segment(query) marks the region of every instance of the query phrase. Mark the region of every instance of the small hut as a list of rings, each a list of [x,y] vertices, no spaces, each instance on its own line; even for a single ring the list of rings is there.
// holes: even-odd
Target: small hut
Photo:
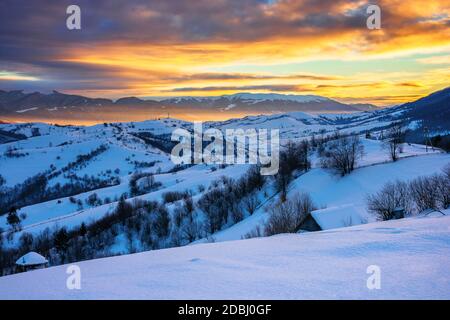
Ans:
[[[45,268],[48,264],[48,260],[46,258],[39,254],[35,252],[30,252],[20,257],[16,262],[16,267],[20,272],[26,271]]]
[[[395,208],[393,212],[394,216],[394,219],[401,219],[405,217],[405,209],[401,207],[396,207],[398,208]]]

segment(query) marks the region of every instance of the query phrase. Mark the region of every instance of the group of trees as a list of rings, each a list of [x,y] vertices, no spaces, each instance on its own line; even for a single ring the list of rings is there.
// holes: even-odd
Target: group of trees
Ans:
[[[162,194],[162,199],[164,203],[172,203],[183,199],[190,198],[191,196],[191,192],[187,190],[183,191],[169,191]]]
[[[0,215],[7,213],[12,206],[19,207],[27,206],[47,201],[63,198],[109,186],[120,184],[120,179],[115,177],[104,180],[91,176],[77,177],[76,179],[72,174],[70,182],[63,184],[57,183],[53,186],[49,186],[49,181],[45,174],[38,174],[11,188],[0,188]]]
[[[48,182],[45,174],[39,174],[25,180],[24,182],[15,186],[11,188],[4,188],[0,189],[0,215],[7,213],[10,208],[14,206],[17,207],[41,202],[49,196],[46,192]]]
[[[136,196],[151,192],[159,188],[162,184],[156,181],[153,173],[146,173],[137,171],[130,178],[129,184],[131,196]]]
[[[445,150],[446,152],[450,152],[450,134],[440,135],[440,134],[435,136],[430,139],[431,141],[432,146]],[[427,142],[428,141],[424,141],[425,145]]]
[[[137,200],[131,203],[121,198],[113,212],[89,224],[83,223],[79,226],[69,230],[65,227],[61,228],[55,227],[52,231],[48,228],[36,235],[23,232],[20,237],[16,248],[5,248],[2,244],[0,248],[0,274],[12,272],[15,260],[20,256],[30,251],[36,251],[47,257],[52,265],[102,257],[111,255],[110,248],[117,240],[119,234],[125,235],[126,245],[122,253],[126,253],[172,246],[174,242],[170,240],[171,235],[170,231],[172,222],[167,207],[156,202]],[[0,244],[5,240],[0,235]]]
[[[54,178],[62,174],[62,173],[71,172],[76,169],[79,169],[87,166],[88,162],[90,161],[99,155],[105,152],[109,149],[108,145],[104,144],[101,145],[95,149],[85,154],[82,154],[78,155],[75,161],[69,163],[65,166],[59,170],[55,170],[46,176],[49,180]]]
[[[321,160],[321,166],[325,168],[329,168],[334,170],[342,176],[349,174],[354,170],[358,162],[364,155],[364,147],[360,139],[358,134],[342,134],[337,131],[334,133],[326,136],[324,131],[319,137],[313,136],[310,142],[311,146],[317,150]],[[403,152],[403,145],[405,141],[406,130],[401,122],[395,122],[387,131],[383,139],[383,146],[392,161],[398,161],[399,154]]]
[[[116,177],[112,177],[107,179],[102,179],[92,176],[87,176],[79,177],[69,171],[86,165],[86,163],[95,157],[109,149],[107,145],[101,145],[87,154],[79,155],[75,161],[70,163],[66,166],[57,171],[53,165],[51,169],[37,174],[14,186],[9,188],[5,187],[0,188],[0,215],[6,213],[12,206],[21,207],[70,196],[89,191],[110,186],[116,185],[120,183],[120,179]],[[69,172],[66,177],[70,182],[63,184],[57,183],[53,186],[49,186],[49,181],[64,172]]]
[[[224,177],[220,184],[213,185],[212,189],[204,193],[197,203],[197,207],[203,212],[206,218],[205,227],[206,232],[211,234],[221,229],[224,225],[229,224],[236,223],[242,220],[244,216],[244,211],[246,207],[250,215],[254,212],[259,203],[256,192],[262,188],[265,183],[266,179],[260,172],[260,167],[255,165],[251,167],[247,173],[239,179],[235,180]]]
[[[20,150],[16,148],[15,148],[11,145],[7,147],[4,153],[4,156],[8,158],[19,158],[28,156],[30,154],[26,153],[20,152]]]
[[[305,140],[298,143],[294,143],[289,141],[285,149],[280,152],[279,171],[275,177],[276,181],[276,186],[277,190],[280,194],[283,201],[286,199],[287,192],[287,188],[290,183],[294,177],[294,173],[297,171],[301,171],[305,172],[309,170],[311,166],[309,159],[309,151],[310,147],[308,142],[309,141]]]
[[[389,155],[390,159],[394,162],[398,160],[399,154],[403,152],[403,144],[405,141],[405,130],[401,122],[396,122],[387,130],[387,135],[384,141],[384,145]]]
[[[438,211],[450,207],[450,164],[445,167],[443,174],[419,177],[408,182],[400,181],[390,182],[384,185],[380,191],[367,197],[368,210],[377,216],[381,220],[390,220],[396,218],[395,213],[398,209],[403,210],[406,215],[422,212],[429,209]]]

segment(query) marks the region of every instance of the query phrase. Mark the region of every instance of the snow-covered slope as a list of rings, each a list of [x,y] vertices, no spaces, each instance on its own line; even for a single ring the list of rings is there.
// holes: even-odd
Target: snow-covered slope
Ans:
[[[288,197],[300,192],[309,193],[318,208],[328,208],[337,206],[350,205],[356,208],[367,221],[375,221],[375,217],[367,213],[366,196],[380,190],[385,183],[397,180],[408,181],[417,177],[441,173],[443,168],[450,163],[450,154],[435,154],[426,156],[413,156],[394,163],[382,163],[367,165],[356,170],[346,177],[339,177],[322,168],[314,168],[305,174],[300,176],[291,183],[288,193]],[[218,232],[213,236],[215,241],[222,241],[239,240],[258,226],[264,225],[268,217],[265,206],[258,208],[253,215],[229,228]],[[376,156],[375,152],[368,155]],[[375,158],[374,163],[380,160]],[[271,202],[277,201],[275,197]]]
[[[81,271],[81,290],[70,290],[66,288],[67,266],[61,266],[4,277],[0,278],[0,299],[318,299],[450,299],[450,275],[448,271],[450,264],[450,216],[439,216],[432,217],[419,217],[379,223],[374,223],[331,231],[303,234],[293,234],[239,241],[196,245],[82,262],[77,264]],[[370,276],[367,272],[369,266],[380,267],[380,289],[368,289],[367,281]]]

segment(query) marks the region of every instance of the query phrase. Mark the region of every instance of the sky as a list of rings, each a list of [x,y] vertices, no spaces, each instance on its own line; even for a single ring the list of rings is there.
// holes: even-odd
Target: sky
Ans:
[[[186,96],[204,96],[251,92],[322,95],[347,103],[371,103],[384,106],[410,101],[450,85],[450,0],[370,1],[381,8],[381,30],[369,30],[366,25],[368,2],[344,0],[136,0],[124,1],[102,0],[33,0],[1,0],[0,5],[0,89],[48,92],[54,90],[93,97],[117,98],[127,96],[151,97]],[[81,9],[81,30],[69,30],[66,26],[66,7],[76,3]]]

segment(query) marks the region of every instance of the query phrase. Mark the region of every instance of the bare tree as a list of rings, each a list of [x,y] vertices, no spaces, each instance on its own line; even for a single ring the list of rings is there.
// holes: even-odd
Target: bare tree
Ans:
[[[438,203],[440,208],[445,209],[449,208],[450,206],[450,180],[446,175],[440,174],[442,175],[436,175],[432,177],[433,181],[438,197]]]
[[[368,206],[368,210],[373,213],[381,220],[390,220],[395,218],[395,209],[402,208],[407,213],[411,213],[412,205],[411,196],[409,190],[409,186],[407,183],[400,181],[390,182],[384,185],[384,187],[377,193],[373,195],[368,196],[367,200]]]
[[[397,161],[400,153],[402,152],[402,145],[405,139],[405,131],[403,126],[401,122],[397,122],[387,131],[387,138],[384,143],[384,146],[387,150],[392,161]]]
[[[265,234],[268,236],[281,233],[294,233],[298,231],[303,221],[315,208],[315,207],[309,194],[296,194],[292,199],[288,199],[284,202],[281,202],[269,208],[269,218],[265,227]]]
[[[300,225],[307,216],[313,211],[317,209],[309,193],[297,193],[292,199],[296,212],[300,215],[301,219],[301,220],[298,226],[297,225],[297,230],[299,229]]]
[[[410,182],[410,187],[411,193],[415,203],[418,211],[421,212],[427,210],[427,209],[438,210],[447,208],[450,204],[450,186],[447,179],[444,175],[435,175],[428,177],[419,177]]]
[[[196,218],[191,216],[189,219],[185,220],[180,229],[182,239],[190,243],[202,237],[202,226],[200,222]]]
[[[356,135],[346,137],[340,137],[328,143],[326,151],[322,153],[322,158],[321,162],[323,167],[333,169],[340,173],[342,177],[343,176],[352,172],[355,168],[358,160],[362,158],[364,154],[364,148],[359,138],[360,137]]]

